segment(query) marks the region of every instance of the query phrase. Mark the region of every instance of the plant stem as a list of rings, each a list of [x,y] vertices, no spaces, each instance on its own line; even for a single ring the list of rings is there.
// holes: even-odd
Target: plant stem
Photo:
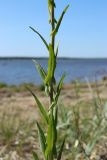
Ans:
[[[54,30],[55,26],[54,18],[55,20],[54,13],[54,0],[52,0],[52,4],[51,8],[52,6],[51,11],[51,32]],[[52,104],[53,100],[54,89],[53,86],[54,88],[53,84],[54,79],[53,81],[54,77],[54,76],[53,74],[53,78],[50,85],[50,104]],[[52,33],[51,39],[51,43],[53,51],[54,51],[55,41],[55,37]],[[54,157],[53,150],[49,159],[50,160],[54,160]],[[51,111],[53,115],[53,108]]]
[[[52,5],[53,3],[52,8],[52,13],[51,11],[52,15],[51,13],[51,19],[52,31],[53,31],[55,27],[55,23],[54,18],[55,20],[54,13],[54,0],[52,0]],[[53,49],[54,50],[55,41],[55,37],[52,33],[51,41]]]
[[[51,28],[52,26],[51,31],[53,31],[55,27],[55,23],[54,18],[55,20],[54,13],[54,0],[52,0],[52,4],[51,8],[52,6],[51,11]],[[50,103],[52,103],[53,99],[53,79],[50,86]],[[51,40],[51,42],[53,50],[54,52],[55,41],[55,37],[52,33]],[[53,78],[54,78],[54,77],[53,76]]]

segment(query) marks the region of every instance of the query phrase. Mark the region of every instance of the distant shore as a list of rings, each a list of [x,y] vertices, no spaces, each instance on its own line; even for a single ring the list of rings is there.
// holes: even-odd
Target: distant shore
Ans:
[[[85,60],[89,59],[87,60],[91,59],[95,60],[99,59],[97,60],[102,59],[107,59],[107,57],[58,57],[58,59],[63,59],[70,60],[68,59],[72,60],[70,59],[74,60],[78,60],[85,59],[83,60],[87,59]],[[27,57],[22,57],[24,56],[20,57],[16,56],[11,57],[13,56],[8,56],[6,57],[0,57],[0,60],[5,59],[5,60],[8,59],[48,59],[48,57],[37,57],[33,56],[29,57],[31,56]]]
[[[103,77],[101,80],[94,82],[82,82],[77,80],[75,81],[70,82],[72,83],[63,84],[62,90],[62,94],[63,93],[68,95],[69,91],[74,93],[71,95],[77,94],[74,92],[78,92],[78,95],[79,93],[81,98],[81,92],[82,94],[84,89],[84,93],[86,92],[90,92],[90,87],[94,90],[98,89],[104,91],[107,87],[107,77]],[[0,83],[0,96],[1,94],[3,98],[3,94],[5,97],[5,94],[10,93],[10,97],[13,96],[13,95],[18,93],[19,94],[24,94],[22,93],[26,94],[30,96],[30,94],[27,88],[28,87],[34,91],[34,92],[36,91],[38,93],[44,93],[45,89],[43,83],[38,85],[36,85],[32,83],[24,83],[17,85],[9,85],[5,83],[1,82]]]

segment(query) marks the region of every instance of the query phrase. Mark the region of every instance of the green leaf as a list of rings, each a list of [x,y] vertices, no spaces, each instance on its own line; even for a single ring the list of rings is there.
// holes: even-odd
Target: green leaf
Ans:
[[[94,146],[95,147],[97,140],[98,139],[93,139],[92,143],[89,143],[86,147],[85,151],[88,156],[90,156],[92,151],[93,151]]]
[[[46,73],[42,66],[35,60],[33,60],[34,64],[35,64],[38,71],[41,77],[43,82],[44,82],[47,74]]]
[[[54,3],[53,0],[48,0],[48,9],[51,16],[52,8],[52,6],[56,7],[55,1]]]
[[[90,156],[97,142],[100,138],[101,134],[102,136],[102,130],[103,130],[99,125],[100,129],[99,128],[95,130],[94,135],[92,136],[90,141],[87,145],[85,149],[86,154],[89,156]]]
[[[61,78],[57,87],[57,92],[60,92],[62,88],[63,82],[65,78],[66,74],[64,73]]]
[[[57,126],[58,120],[58,108],[56,106],[55,111],[55,126]]]
[[[54,118],[55,116],[54,121],[54,128],[55,138],[54,143],[56,143],[57,139],[57,129],[58,117],[58,110],[57,105],[55,109],[55,113]]]
[[[44,106],[42,104],[34,93],[27,87],[27,88],[30,92],[34,98],[36,102],[41,113],[43,117],[47,124],[48,124],[48,116]]]
[[[49,54],[48,67],[48,71],[47,76],[45,80],[45,84],[49,84],[52,80],[53,78],[54,80],[54,73],[56,65],[56,60],[53,49],[51,44],[49,44]]]
[[[57,23],[56,27],[53,31],[51,35],[54,35],[54,37],[57,33],[61,24],[63,17],[69,7],[69,5],[67,5],[63,11]]]
[[[49,48],[48,44],[41,34],[32,27],[30,26],[29,28],[37,34],[41,39],[45,45],[48,50],[49,50]]]
[[[65,73],[64,73],[61,78],[57,87],[57,92],[55,98],[56,103],[57,102],[61,91],[64,79],[66,75]]]
[[[49,95],[49,86],[47,85],[45,85],[45,79],[47,75],[46,71],[45,71],[41,65],[35,60],[33,60],[34,64],[35,64],[38,71],[45,86],[45,91],[46,95]]]
[[[54,100],[51,105],[49,109],[49,110],[55,107],[58,101],[58,100],[61,90],[63,83],[63,81],[66,75],[64,74],[66,73],[64,73],[61,78],[57,87],[57,90]]]
[[[35,151],[34,153],[33,151],[33,156],[34,160],[39,160],[38,156]]]
[[[44,133],[42,129],[38,123],[37,121],[37,123],[38,131],[40,144],[41,150],[45,155],[46,143],[46,139]]]
[[[59,43],[58,43],[56,48],[56,52],[55,56],[57,57],[59,49]]]
[[[52,153],[53,149],[54,141],[55,137],[54,128],[54,122],[53,113],[51,112],[49,123],[47,137],[47,147],[45,153],[46,158],[47,157]]]
[[[57,160],[61,160],[63,150],[65,142],[65,137],[61,146]]]
[[[48,0],[48,7],[49,13],[51,16],[52,8],[51,10],[52,6],[52,0]]]

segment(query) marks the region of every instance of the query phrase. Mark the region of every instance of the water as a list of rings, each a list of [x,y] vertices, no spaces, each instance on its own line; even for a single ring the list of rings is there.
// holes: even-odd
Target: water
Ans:
[[[95,79],[99,79],[107,75],[107,59],[58,59],[57,63],[58,65],[56,71],[56,79],[59,80],[61,76],[64,72],[67,74],[65,81],[65,83],[71,82],[72,81],[76,79],[79,79],[83,81],[87,78],[90,80],[88,81],[94,81]],[[41,84],[41,80],[39,75],[31,59],[0,59],[0,82],[3,82],[10,85],[18,85],[22,83],[28,83]],[[47,68],[47,59],[37,59],[37,60],[43,67]]]

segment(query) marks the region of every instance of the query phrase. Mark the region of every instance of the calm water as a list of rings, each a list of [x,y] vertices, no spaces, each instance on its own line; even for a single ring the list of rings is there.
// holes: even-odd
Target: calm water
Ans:
[[[56,72],[56,79],[59,80],[63,72],[66,72],[67,76],[66,75],[65,83],[70,82],[73,80],[77,79],[84,80],[87,78],[91,81],[95,80],[95,78],[99,79],[107,75],[107,59],[58,59],[57,63],[58,65]],[[41,82],[41,80],[37,71],[31,59],[0,59],[0,82],[4,82],[8,84],[15,84],[17,85],[23,83],[31,83],[40,84]],[[47,68],[47,59],[37,59],[38,62],[46,68]]]

